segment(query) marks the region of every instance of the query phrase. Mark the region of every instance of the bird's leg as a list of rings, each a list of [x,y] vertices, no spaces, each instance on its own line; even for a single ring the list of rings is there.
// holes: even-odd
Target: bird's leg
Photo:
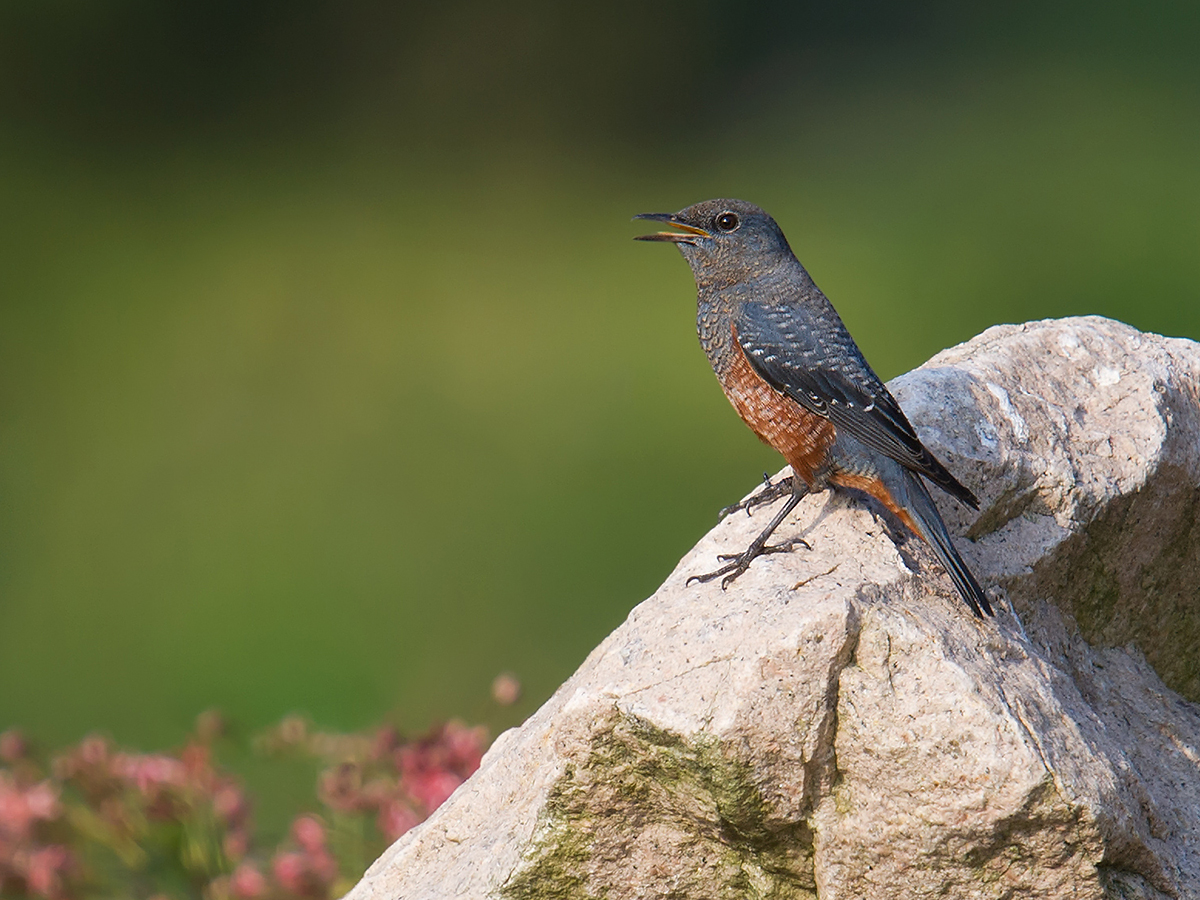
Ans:
[[[808,486],[794,479],[792,493],[785,505],[772,519],[761,533],[754,539],[746,550],[739,554],[719,555],[718,560],[730,562],[713,572],[688,578],[686,583],[697,582],[706,583],[718,577],[724,576],[721,581],[722,590],[747,570],[752,561],[760,555],[791,550],[797,544],[802,544],[809,549],[808,543],[800,538],[789,539],[776,545],[770,545],[766,543],[770,536],[808,492]]]
[[[785,476],[776,482],[772,482],[768,474],[764,472],[763,477],[764,485],[763,489],[740,502],[723,508],[719,513],[718,522],[734,512],[744,509],[749,517],[752,513],[754,508],[763,505],[769,505],[793,490],[793,476]]]

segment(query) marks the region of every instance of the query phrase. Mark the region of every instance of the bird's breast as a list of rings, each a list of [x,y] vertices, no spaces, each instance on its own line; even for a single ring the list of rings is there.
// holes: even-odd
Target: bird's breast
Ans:
[[[728,367],[717,373],[725,394],[740,416],[758,437],[783,455],[795,473],[812,487],[824,467],[829,449],[836,439],[836,429],[830,421],[805,409],[793,400],[775,389],[754,370],[736,339],[736,331],[732,331]]]

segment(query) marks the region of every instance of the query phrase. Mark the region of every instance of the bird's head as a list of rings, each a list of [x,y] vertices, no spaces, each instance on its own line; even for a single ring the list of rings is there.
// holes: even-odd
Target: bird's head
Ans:
[[[768,214],[754,204],[734,199],[717,199],[702,202],[685,208],[676,213],[644,213],[633,218],[664,222],[678,230],[638,236],[637,240],[675,243],[690,265],[697,280],[722,281],[741,281],[773,268],[786,260],[795,258],[780,228]]]

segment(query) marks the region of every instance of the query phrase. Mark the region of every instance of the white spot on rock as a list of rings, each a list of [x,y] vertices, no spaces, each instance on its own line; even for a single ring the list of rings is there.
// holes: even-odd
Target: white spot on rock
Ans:
[[[1057,342],[1064,355],[1073,359],[1080,347],[1080,342],[1074,334],[1064,331],[1057,336]]]
[[[1017,412],[1010,399],[1008,392],[1003,388],[989,381],[986,386],[989,391],[997,400],[1003,413],[1009,420],[1012,426],[1014,436],[1018,442],[1024,442],[1028,440],[1028,429],[1025,419]]]

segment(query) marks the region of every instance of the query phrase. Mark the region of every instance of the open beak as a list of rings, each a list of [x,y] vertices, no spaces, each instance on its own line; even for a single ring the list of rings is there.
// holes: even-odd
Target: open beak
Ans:
[[[711,237],[710,233],[698,227],[680,221],[675,214],[667,213],[645,213],[634,216],[634,219],[640,219],[665,222],[680,231],[662,231],[652,234],[637,236],[634,240],[695,244],[693,237]]]

